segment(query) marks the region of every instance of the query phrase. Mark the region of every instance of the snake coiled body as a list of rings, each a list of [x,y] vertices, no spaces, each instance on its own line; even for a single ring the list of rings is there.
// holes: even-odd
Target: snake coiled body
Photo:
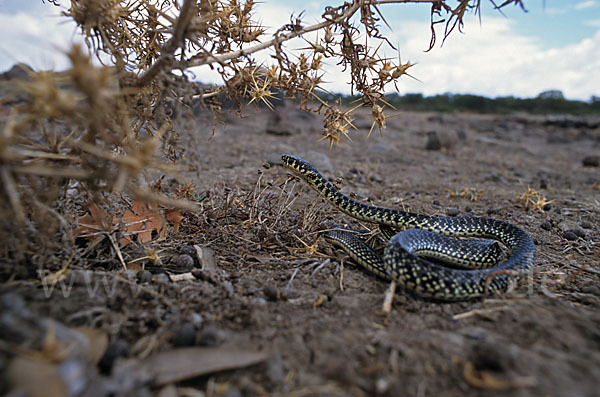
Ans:
[[[421,297],[447,301],[467,300],[505,291],[518,276],[527,273],[532,266],[535,256],[535,246],[529,235],[518,227],[506,222],[490,218],[474,217],[438,217],[369,205],[355,200],[343,194],[314,167],[301,158],[289,155],[282,155],[282,161],[285,166],[295,171],[313,188],[334,206],[343,212],[357,219],[398,229],[415,228],[452,237],[470,237],[491,238],[504,244],[511,252],[507,261],[490,268],[464,269],[447,267],[416,256],[407,245],[406,238],[399,233],[391,237],[381,256],[347,232],[340,230],[331,231],[327,235],[328,240],[344,249],[352,258],[372,272],[386,279],[394,280],[404,289]],[[463,258],[465,262],[470,262],[470,258]]]

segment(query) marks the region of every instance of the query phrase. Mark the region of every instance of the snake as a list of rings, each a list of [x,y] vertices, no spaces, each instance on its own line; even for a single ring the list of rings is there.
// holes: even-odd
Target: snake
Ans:
[[[296,173],[310,186],[338,210],[358,220],[377,224],[384,230],[391,229],[390,238],[382,253],[377,252],[365,243],[354,231],[340,228],[331,229],[325,233],[325,240],[341,248],[356,262],[370,272],[386,280],[393,280],[403,290],[418,297],[439,301],[460,301],[485,298],[486,296],[503,294],[522,276],[526,275],[531,269],[535,260],[535,244],[529,235],[522,229],[510,223],[497,219],[472,216],[447,217],[423,214],[372,205],[358,201],[344,194],[322,175],[312,164],[295,155],[285,154],[281,157],[283,165]],[[471,247],[462,243],[467,237],[489,239],[500,242],[511,253],[502,263],[494,263],[498,249],[484,240]],[[426,257],[416,255],[425,251]],[[431,261],[432,257],[443,261]]]

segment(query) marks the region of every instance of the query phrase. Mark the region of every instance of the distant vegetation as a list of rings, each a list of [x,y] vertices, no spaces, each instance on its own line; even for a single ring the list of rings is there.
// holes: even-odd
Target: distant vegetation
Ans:
[[[553,90],[543,92],[534,98],[501,97],[491,98],[475,95],[450,93],[432,96],[424,96],[419,93],[411,93],[403,95],[393,94],[386,96],[386,101],[399,110],[428,111],[450,112],[463,111],[482,113],[499,113],[524,112],[542,114],[557,113],[583,115],[588,114],[600,114],[600,96],[592,96],[589,101],[569,100],[564,98],[560,91]],[[343,97],[345,103],[349,104],[358,99],[352,96]]]

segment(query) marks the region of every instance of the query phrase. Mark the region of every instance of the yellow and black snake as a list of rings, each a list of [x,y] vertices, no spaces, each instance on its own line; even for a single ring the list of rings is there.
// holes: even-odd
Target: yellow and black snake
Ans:
[[[326,233],[326,239],[342,248],[357,262],[368,270],[385,279],[394,280],[404,289],[424,298],[447,301],[467,300],[505,291],[517,276],[523,275],[532,267],[535,256],[535,246],[529,235],[517,226],[496,219],[477,217],[438,217],[369,205],[355,200],[343,194],[307,161],[293,155],[282,155],[282,164],[295,171],[313,188],[339,210],[357,219],[397,229],[422,229],[409,234],[397,233],[391,237],[381,256],[364,243],[351,232],[343,229],[334,229]],[[485,262],[498,255],[489,253],[491,244],[480,243],[481,247],[463,250],[454,246],[461,245],[460,240],[444,238],[438,235],[453,237],[479,237],[497,239],[511,251],[510,257],[502,263],[486,269]],[[414,254],[421,251],[428,252],[433,256],[453,262],[454,268],[431,262]],[[467,269],[470,263],[475,263],[476,269]],[[448,246],[447,240],[454,242]]]

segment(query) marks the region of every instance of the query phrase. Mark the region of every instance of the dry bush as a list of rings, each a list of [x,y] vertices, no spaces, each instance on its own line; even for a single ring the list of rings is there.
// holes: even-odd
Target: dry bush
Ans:
[[[480,0],[458,0],[453,7],[445,0],[356,0],[325,8],[319,23],[307,26],[302,20],[302,13],[293,16],[270,37],[254,16],[255,1],[225,0],[73,0],[63,15],[74,20],[80,28],[89,52],[75,46],[68,53],[72,66],[64,72],[32,72],[15,90],[22,100],[14,105],[2,128],[0,139],[0,175],[2,186],[0,210],[3,219],[0,239],[4,240],[1,256],[14,263],[28,262],[37,266],[52,266],[59,251],[64,256],[75,250],[72,228],[77,215],[90,202],[111,212],[121,202],[113,199],[121,193],[168,205],[194,208],[191,202],[157,193],[147,186],[144,175],[150,171],[164,174],[173,171],[181,154],[176,145],[178,135],[165,111],[167,101],[193,106],[199,102],[213,112],[218,123],[222,101],[233,100],[240,112],[243,103],[263,103],[270,107],[276,91],[296,100],[301,109],[320,114],[324,122],[322,134],[333,145],[352,129],[352,113],[358,106],[370,107],[373,117],[373,127],[384,128],[386,121],[384,91],[394,85],[414,65],[379,56],[381,46],[393,47],[380,30],[381,24],[388,25],[380,9],[381,4],[422,3],[431,7],[431,51],[436,41],[434,25],[445,23],[444,39],[456,28],[461,29],[466,12],[479,12]],[[327,103],[317,95],[325,78],[322,68],[324,60],[334,63],[351,76],[351,91],[362,99],[353,109],[343,109],[339,103]],[[197,66],[211,67],[220,74],[223,83],[203,90],[188,80],[185,70]],[[299,53],[285,47],[285,42],[312,32],[319,32]],[[269,62],[258,62],[254,54],[269,50],[272,55]],[[522,7],[521,0],[506,0],[497,9],[513,3]],[[95,66],[90,57],[96,57],[104,66]]]

